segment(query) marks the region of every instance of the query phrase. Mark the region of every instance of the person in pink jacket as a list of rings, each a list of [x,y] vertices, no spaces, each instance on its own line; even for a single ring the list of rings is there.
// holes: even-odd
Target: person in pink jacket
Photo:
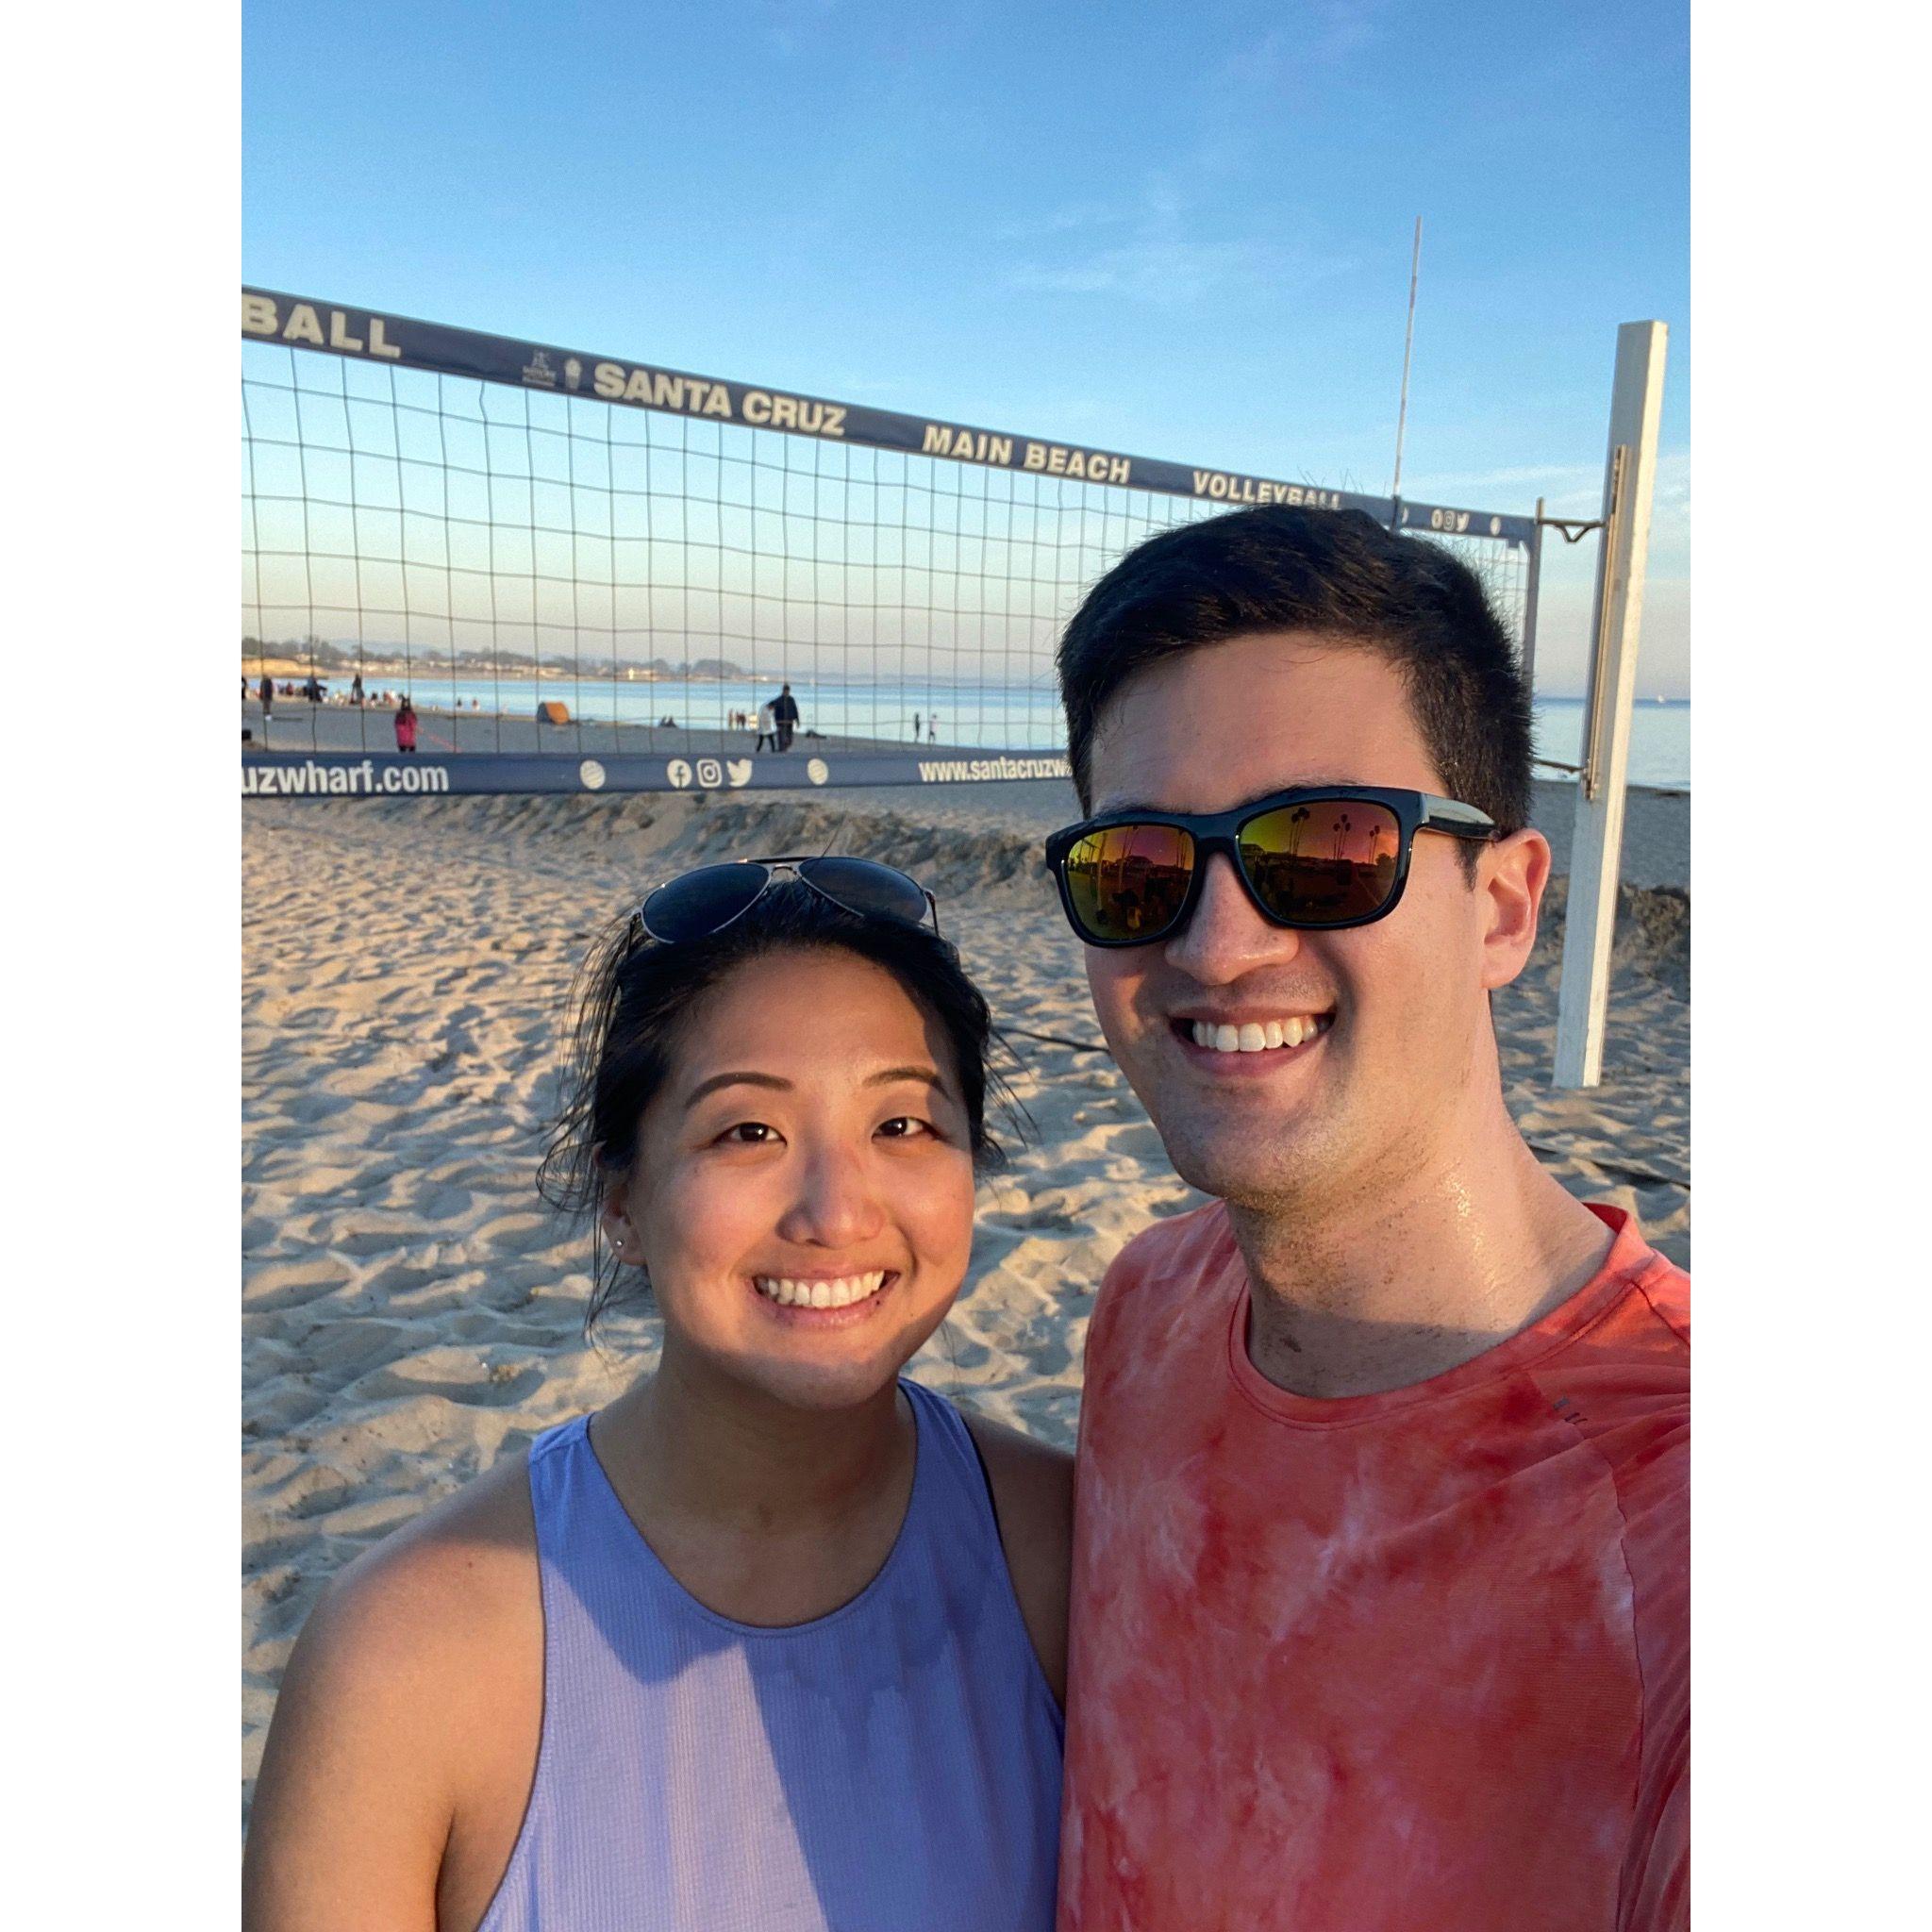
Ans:
[[[403,699],[394,719],[394,731],[398,751],[402,753],[415,753],[417,741],[417,716],[407,694]]]

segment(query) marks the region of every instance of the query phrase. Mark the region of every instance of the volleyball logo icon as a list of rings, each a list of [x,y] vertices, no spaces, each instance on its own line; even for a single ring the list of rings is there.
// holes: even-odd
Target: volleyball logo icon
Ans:
[[[604,765],[594,758],[586,758],[580,762],[578,774],[581,785],[587,790],[591,791],[602,789],[606,782],[607,774]]]
[[[807,774],[809,780],[813,785],[822,786],[827,782],[829,775],[828,768],[823,759],[813,757],[807,763]]]
[[[667,781],[674,789],[686,789],[691,783],[692,774],[691,766],[682,758],[674,758],[668,761],[665,769]]]

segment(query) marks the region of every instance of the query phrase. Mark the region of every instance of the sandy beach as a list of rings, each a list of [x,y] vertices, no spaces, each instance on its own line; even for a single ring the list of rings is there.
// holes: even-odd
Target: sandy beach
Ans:
[[[244,1777],[252,1782],[279,1677],[296,1634],[327,1577],[367,1544],[556,1423],[608,1400],[651,1361],[656,1343],[648,1316],[614,1314],[592,1348],[581,1336],[590,1241],[538,1201],[532,1180],[554,1088],[569,978],[591,931],[658,877],[704,859],[837,845],[899,864],[924,880],[1016,1050],[1011,1081],[1033,1119],[1033,1136],[982,1189],[973,1265],[955,1312],[913,1370],[935,1387],[1054,1441],[1072,1443],[1087,1317],[1104,1268],[1131,1234],[1200,1200],[1168,1167],[1156,1133],[1106,1054],[1055,1041],[1099,1043],[1078,954],[1038,860],[1040,832],[1074,815],[1070,787],[1028,785],[834,794],[254,802],[243,810]],[[1510,1105],[1531,1143],[1576,1194],[1632,1206],[1665,1253],[1690,1262],[1688,798],[1684,793],[1633,793],[1605,1082],[1589,1093],[1557,1093],[1549,1085],[1561,928],[1559,879],[1532,969],[1495,1003]],[[1567,863],[1569,787],[1544,786],[1537,812]]]

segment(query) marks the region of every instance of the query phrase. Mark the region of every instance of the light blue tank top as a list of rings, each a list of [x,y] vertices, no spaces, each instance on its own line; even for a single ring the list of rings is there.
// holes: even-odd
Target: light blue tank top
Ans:
[[[1063,1739],[1061,1719],[1023,1624],[976,1451],[958,1412],[940,1396],[902,1380],[918,1428],[915,1474],[905,1522],[884,1567],[858,1597],[822,1619],[779,1630],[741,1624],[708,1610],[677,1584],[629,1520],[592,1451],[584,1417],[544,1433],[528,1454],[545,1629],[543,1720],[532,1793],[511,1860],[478,1932],[1050,1932],[1054,1915]]]

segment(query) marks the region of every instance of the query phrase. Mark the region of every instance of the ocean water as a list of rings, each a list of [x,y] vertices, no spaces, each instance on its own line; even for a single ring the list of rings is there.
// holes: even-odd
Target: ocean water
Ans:
[[[1634,705],[1627,776],[1630,783],[1668,789],[1688,789],[1690,782],[1690,702],[1640,697]],[[1538,697],[1535,703],[1535,744],[1538,757],[1570,765],[1581,764],[1585,704],[1581,698]],[[1538,776],[1556,779],[1568,774],[1540,767]]]
[[[919,719],[919,741],[1013,750],[1062,748],[1065,724],[1050,685],[797,679],[792,680],[805,728],[834,736],[912,741],[914,717]],[[776,695],[777,679],[738,682],[670,678],[630,682],[590,676],[541,679],[452,676],[427,660],[416,666],[408,685],[417,708],[475,709],[527,717],[541,699],[559,700],[585,722],[648,724],[669,717],[687,728],[721,729],[732,711],[757,712],[759,703]],[[1629,780],[1648,787],[1687,788],[1690,783],[1690,702],[1640,699],[1633,713]],[[1539,696],[1534,707],[1537,756],[1567,766],[1580,763],[1584,706],[1582,698]],[[365,680],[372,691],[403,686],[395,674],[372,675]],[[1538,775],[1559,778],[1565,774],[1543,767]],[[345,690],[347,680],[335,678],[331,690]]]

